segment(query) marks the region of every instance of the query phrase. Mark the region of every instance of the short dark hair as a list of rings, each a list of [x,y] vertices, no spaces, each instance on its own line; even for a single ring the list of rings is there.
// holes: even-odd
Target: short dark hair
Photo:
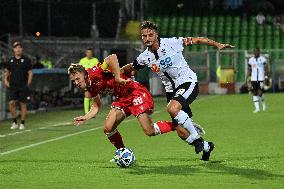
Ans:
[[[140,27],[140,30],[147,29],[149,29],[157,31],[158,29],[157,25],[154,23],[150,21],[146,20],[144,21],[143,21]]]
[[[69,75],[74,74],[78,72],[80,73],[85,72],[85,70],[83,66],[79,64],[72,63],[69,67],[68,69],[68,73]]]
[[[88,49],[87,47],[87,52],[88,50],[93,51],[93,48],[89,47]]]

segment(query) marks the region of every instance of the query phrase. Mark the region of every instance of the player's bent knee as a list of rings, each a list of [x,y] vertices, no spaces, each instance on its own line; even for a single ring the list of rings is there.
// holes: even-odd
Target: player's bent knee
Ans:
[[[177,107],[173,105],[169,105],[167,108],[167,112],[172,116],[174,117],[178,114],[179,110],[178,107]]]

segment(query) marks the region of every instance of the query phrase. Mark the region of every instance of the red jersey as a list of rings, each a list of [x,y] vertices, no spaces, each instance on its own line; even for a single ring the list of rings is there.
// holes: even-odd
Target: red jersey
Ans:
[[[124,84],[120,84],[115,81],[113,74],[108,72],[104,72],[102,68],[96,66],[87,70],[88,76],[88,85],[87,89],[91,94],[94,97],[101,93],[107,93],[115,96],[117,100],[113,102],[111,107],[116,108],[122,111],[127,116],[131,114],[135,116],[139,116],[140,114],[145,112],[151,114],[154,107],[154,102],[152,97],[149,91],[141,84],[132,80]],[[120,76],[124,79],[129,79],[123,74]]]
[[[100,67],[96,66],[87,70],[88,76],[88,85],[87,89],[91,94],[94,97],[102,93],[106,93],[114,96],[118,99],[121,97],[123,97],[131,95],[134,90],[142,86],[141,84],[132,80],[128,82],[126,83],[128,84],[120,84],[116,82],[114,77],[112,73],[108,72],[106,72]],[[126,79],[128,79],[125,75],[121,74],[121,78]]]

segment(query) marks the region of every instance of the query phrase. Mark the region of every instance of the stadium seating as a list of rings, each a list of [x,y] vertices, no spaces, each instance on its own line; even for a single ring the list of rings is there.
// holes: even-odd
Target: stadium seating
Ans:
[[[182,16],[162,17],[164,16],[149,17],[148,19],[156,22],[159,28],[160,35],[161,37],[176,36],[207,36],[218,41],[234,44],[238,49],[252,49],[256,47],[263,49],[278,49],[284,46],[284,35],[279,28],[272,25],[272,16],[267,16],[267,23],[262,26],[258,25],[255,20],[255,16],[252,16],[247,19],[242,19],[238,16],[221,16]],[[194,46],[189,49],[192,51],[198,51],[208,49],[212,49],[212,47],[200,46]]]

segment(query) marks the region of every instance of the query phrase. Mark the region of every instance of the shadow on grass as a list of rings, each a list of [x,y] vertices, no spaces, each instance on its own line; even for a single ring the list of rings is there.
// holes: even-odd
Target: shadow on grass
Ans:
[[[265,170],[249,168],[250,167],[239,167],[227,165],[225,163],[229,161],[214,161],[198,163],[194,160],[185,162],[186,159],[173,159],[161,161],[156,159],[157,160],[146,161],[142,164],[138,162],[130,168],[126,169],[129,174],[138,175],[154,174],[169,175],[185,175],[206,174],[229,175],[234,175],[256,180],[275,179],[284,179],[284,175],[278,174],[273,173]],[[11,163],[24,163],[40,164],[46,164],[44,163],[52,164],[87,164],[94,168],[97,167],[107,169],[117,169],[118,167],[114,164],[109,163],[103,160],[95,160],[87,159],[83,160],[73,159],[55,160],[45,159],[47,160],[41,159],[38,160],[34,159],[14,159],[10,160],[0,160],[0,164]],[[172,163],[171,165],[162,166],[165,164]],[[179,162],[179,165],[174,165],[175,162]],[[51,166],[57,166],[53,165]]]
[[[271,172],[259,169],[254,169],[247,167],[235,167],[224,164],[224,161],[212,161],[208,162],[204,162],[200,164],[192,165],[188,164],[182,165],[157,166],[149,166],[139,165],[139,163],[135,164],[130,170],[129,168],[129,174],[141,175],[148,174],[153,174],[174,175],[191,175],[203,173],[208,174],[231,175],[236,175],[250,179],[262,180],[269,179],[284,179],[284,175],[271,173]]]
[[[279,174],[275,174],[265,170],[249,168],[250,167],[236,167],[230,166],[223,164],[223,161],[211,161],[206,164],[205,167],[206,168],[215,172],[219,174],[236,175],[248,178],[249,179],[257,179],[262,180],[266,179],[279,178],[284,179],[284,175]]]
[[[172,175],[192,175],[200,171],[200,169],[192,166],[185,165],[181,165],[163,166],[142,166],[137,163],[132,167],[129,169],[129,173],[132,174],[136,175],[153,174]]]

